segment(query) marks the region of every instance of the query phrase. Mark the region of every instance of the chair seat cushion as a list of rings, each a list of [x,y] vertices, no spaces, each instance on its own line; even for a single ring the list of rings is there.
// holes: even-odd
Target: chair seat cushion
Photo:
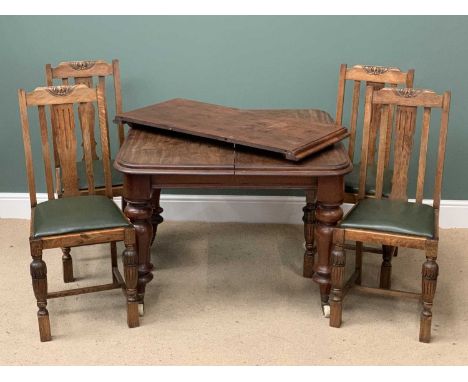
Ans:
[[[94,182],[95,188],[105,188],[105,183],[104,172],[102,160],[93,160],[93,168]],[[78,185],[80,190],[84,190],[88,188],[88,185],[86,171],[86,165],[85,161],[78,161],[77,165]],[[123,186],[123,174],[115,169],[112,164],[113,164],[113,160],[111,160],[111,178],[112,186]]]
[[[353,171],[345,176],[345,193],[357,194],[359,191],[360,165],[360,162],[356,164],[353,164]],[[366,180],[366,189],[365,191],[366,195],[375,195],[376,178],[377,170],[377,165],[368,165]],[[383,190],[383,195],[387,197],[391,194],[391,185],[393,173],[392,169],[384,169]]]
[[[34,220],[31,234],[33,238],[38,238],[48,236],[96,230],[132,226],[122,212],[114,202],[105,196],[93,195],[84,196],[69,197],[51,200],[38,204],[33,210],[33,218]]]
[[[434,221],[435,217],[434,210],[431,206],[394,200],[384,199],[364,199],[359,201],[356,207],[347,214],[340,224],[340,228],[350,228],[402,234],[422,236],[430,238],[434,238]]]

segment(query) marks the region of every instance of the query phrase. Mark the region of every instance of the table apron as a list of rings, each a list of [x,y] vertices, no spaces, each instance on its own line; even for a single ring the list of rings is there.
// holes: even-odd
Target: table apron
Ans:
[[[317,177],[307,176],[255,176],[233,175],[183,175],[152,175],[151,180],[152,188],[210,188],[214,189],[219,188],[239,188],[254,189],[258,188],[285,189],[313,189],[317,188]]]

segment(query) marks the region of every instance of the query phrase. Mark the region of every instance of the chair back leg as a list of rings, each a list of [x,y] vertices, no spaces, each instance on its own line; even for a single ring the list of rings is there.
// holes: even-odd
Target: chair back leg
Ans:
[[[380,274],[380,278],[379,287],[383,289],[391,289],[391,283],[392,259],[394,251],[394,247],[387,245],[382,245],[382,261]]]
[[[73,265],[72,258],[70,253],[72,248],[68,247],[64,247],[63,249],[62,247],[62,259],[63,273],[63,277],[64,283],[69,283],[74,281],[73,269]]]

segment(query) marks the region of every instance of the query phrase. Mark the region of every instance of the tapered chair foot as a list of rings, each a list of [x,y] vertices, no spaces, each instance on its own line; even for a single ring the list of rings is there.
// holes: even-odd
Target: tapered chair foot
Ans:
[[[69,283],[74,281],[73,268],[73,261],[71,255],[70,256],[71,249],[67,247],[63,248],[62,249],[62,254],[63,252],[62,259],[63,275],[63,279],[64,283]]]
[[[52,339],[51,335],[50,322],[48,312],[47,314],[43,314],[39,315],[38,313],[38,320],[40,337],[40,341],[43,342],[51,341]]]
[[[391,281],[392,265],[391,261],[394,253],[394,247],[389,246],[384,244],[382,247],[383,256],[382,254],[382,260],[380,275],[379,288],[384,289],[391,289]]]
[[[131,328],[138,327],[139,325],[139,304],[136,302],[130,302],[128,303],[127,304],[127,319],[128,327]]]
[[[431,331],[432,317],[426,317],[423,313],[421,316],[420,326],[419,341],[425,343],[429,343],[431,339]]]

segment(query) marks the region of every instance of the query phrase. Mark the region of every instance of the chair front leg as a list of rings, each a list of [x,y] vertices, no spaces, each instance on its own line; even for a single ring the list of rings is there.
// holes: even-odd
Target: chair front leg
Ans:
[[[68,247],[63,247],[62,250],[62,259],[63,273],[63,277],[64,283],[69,283],[74,281],[73,269],[73,265],[72,258],[70,253],[72,248]]]
[[[125,278],[127,301],[127,323],[130,328],[137,327],[139,326],[138,300],[137,293],[138,271],[138,261],[137,252],[135,246],[135,233],[133,229],[127,229],[125,233],[125,241],[124,239],[125,249],[123,252],[124,278]]]
[[[432,312],[433,301],[436,289],[438,273],[439,273],[439,268],[435,257],[426,257],[426,261],[423,263],[422,270],[422,297],[423,309],[421,315],[419,341],[427,343],[430,342],[431,334]]]
[[[343,292],[345,271],[346,257],[344,246],[344,231],[335,229],[334,238],[338,240],[334,240],[335,244],[331,254],[332,258],[331,283],[331,293],[332,295],[330,307],[331,308],[329,326],[339,328],[342,322],[342,310]]]
[[[42,249],[39,242],[32,241],[30,245],[32,260],[30,267],[30,272],[32,279],[32,284],[35,297],[36,297],[38,310],[37,314],[39,327],[40,338],[41,342],[51,341],[51,334],[49,316],[47,308],[47,295],[48,291],[47,278],[47,268],[45,263],[42,259]]]

